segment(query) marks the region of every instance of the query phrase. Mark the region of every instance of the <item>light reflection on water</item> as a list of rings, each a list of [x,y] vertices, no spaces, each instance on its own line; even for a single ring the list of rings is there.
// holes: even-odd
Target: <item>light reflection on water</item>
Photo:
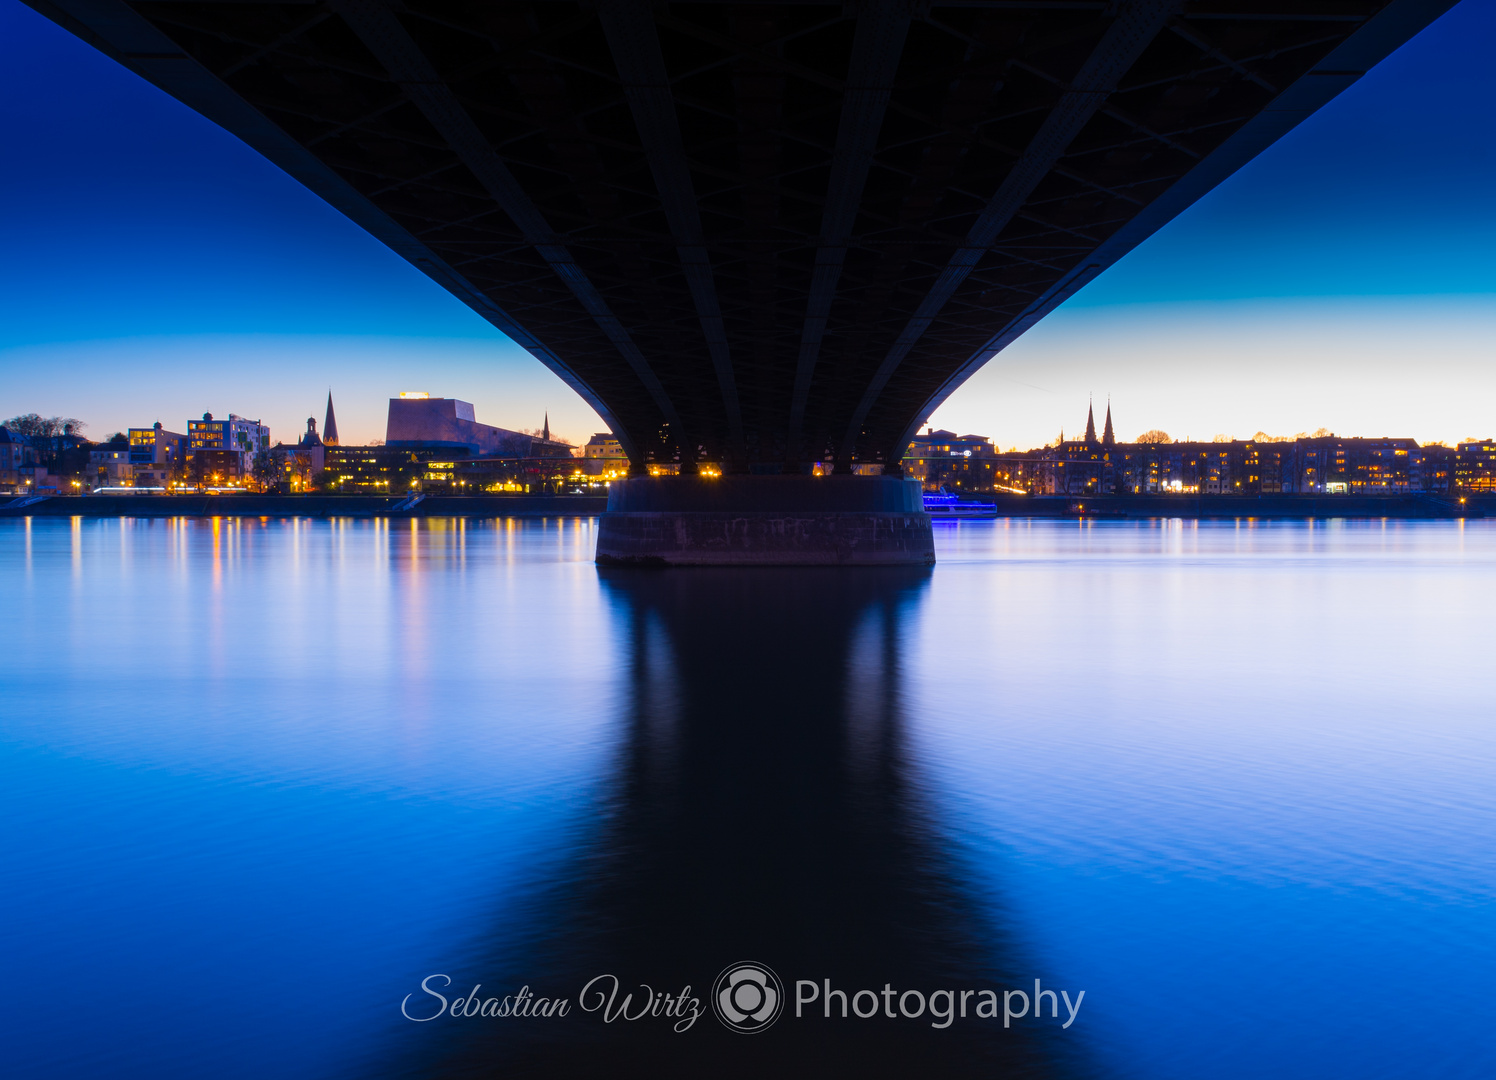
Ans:
[[[22,1076],[862,1075],[1475,1077],[1496,1074],[1484,984],[1496,957],[1496,735],[1488,685],[1496,579],[1496,529],[1483,523],[967,522],[939,528],[934,572],[792,571],[599,572],[590,562],[595,521],[0,520],[0,609],[6,613],[0,763],[4,1046]],[[727,1033],[709,1013],[682,1036],[644,1025],[476,1020],[415,1025],[399,1018],[399,1001],[433,971],[502,996],[521,985],[571,996],[595,973],[703,992],[723,965],[745,958],[842,987],[1084,987],[1077,1024],[959,1020],[943,1031],[912,1021],[783,1019],[753,1038]]]

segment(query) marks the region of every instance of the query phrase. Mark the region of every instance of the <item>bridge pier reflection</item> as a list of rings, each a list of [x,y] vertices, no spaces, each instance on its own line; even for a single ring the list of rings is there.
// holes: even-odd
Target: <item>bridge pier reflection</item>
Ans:
[[[889,568],[860,570],[601,571],[625,653],[620,742],[587,826],[527,908],[527,922],[495,929],[491,956],[473,958],[488,986],[570,996],[574,1011],[565,1021],[477,1020],[450,1024],[447,1041],[399,1073],[412,1076],[786,1077],[1069,1076],[1077,1073],[1066,1033],[975,1017],[976,1001],[947,1027],[886,1013],[883,992],[1018,988],[1035,975],[994,920],[992,897],[974,895],[912,754],[903,714],[903,628],[918,612],[929,571]],[[772,967],[787,991],[784,1012],[773,1026],[752,1036],[730,1031],[711,1013],[710,984],[726,966],[746,959]],[[702,1012],[690,1029],[676,1034],[668,1017],[612,1022],[576,1011],[577,994],[589,978],[614,974],[638,1010],[648,987],[675,996],[688,985]],[[842,1018],[839,998],[828,1020],[819,999],[795,1017],[797,979],[853,994],[862,988],[878,994],[878,1016]]]
[[[935,562],[931,520],[923,505],[920,483],[891,476],[724,476],[712,480],[689,475],[633,478],[610,485],[608,510],[600,520],[596,558],[599,565],[791,566],[928,566]]]

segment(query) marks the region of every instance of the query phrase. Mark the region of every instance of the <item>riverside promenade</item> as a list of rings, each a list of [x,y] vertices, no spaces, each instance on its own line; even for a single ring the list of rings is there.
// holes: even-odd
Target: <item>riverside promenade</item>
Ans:
[[[1496,496],[1372,495],[1265,494],[1259,495],[1166,494],[1087,496],[1044,495],[1034,496],[1001,493],[969,496],[974,501],[996,504],[999,516],[1054,517],[1229,519],[1304,519],[1367,518],[1426,519],[1482,518],[1496,509]]]
[[[0,499],[0,518],[7,517],[356,517],[542,517],[599,515],[607,510],[607,497],[586,495],[426,496],[412,505],[407,497],[234,494],[230,495],[54,496],[37,499]],[[1472,495],[1465,498],[1422,495],[1216,495],[1036,496],[985,493],[962,497],[996,506],[998,517],[1029,517],[1237,519],[1429,519],[1483,518],[1496,512],[1496,495]]]
[[[408,497],[374,496],[228,494],[224,495],[144,495],[56,496],[36,500],[18,499],[0,503],[0,517],[312,517],[316,518],[365,517],[531,517],[592,516],[606,510],[606,496],[516,496],[424,497],[413,503]]]

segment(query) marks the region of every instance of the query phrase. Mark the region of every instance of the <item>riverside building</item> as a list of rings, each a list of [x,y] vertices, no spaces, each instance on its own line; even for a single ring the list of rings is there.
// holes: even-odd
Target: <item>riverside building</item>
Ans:
[[[936,490],[943,487],[956,491],[991,491],[998,485],[996,450],[990,438],[978,435],[960,435],[946,430],[929,429],[914,437],[902,461],[905,476],[920,481],[926,490]]]
[[[188,422],[188,462],[192,472],[201,479],[237,486],[251,475],[254,455],[261,450],[270,449],[270,430],[258,420],[249,420],[231,413],[226,420],[216,420],[211,413],[205,413],[201,420]]]
[[[128,430],[129,456],[133,482],[138,486],[167,487],[184,469],[188,454],[188,437],[184,434],[169,431],[158,421],[150,428],[132,428]]]
[[[1496,440],[1486,439],[1461,443],[1455,448],[1454,464],[1455,482],[1461,490],[1477,493],[1496,493]]]
[[[990,474],[984,468],[971,490],[1015,489],[1037,494],[1080,496],[1175,493],[1203,495],[1334,494],[1392,495],[1405,494],[1448,494],[1452,489],[1496,491],[1496,442],[1464,442],[1457,450],[1438,444],[1422,446],[1409,437],[1356,438],[1327,435],[1280,439],[1167,440],[1132,443],[1116,442],[1109,403],[1104,428],[1099,437],[1089,409],[1083,438],[1067,439],[1062,433],[1054,445],[1025,453],[995,453]],[[911,459],[926,462],[941,459],[957,446],[950,432],[929,432],[919,451],[911,446]],[[928,490],[942,485],[928,466],[922,472],[917,465],[907,473],[923,480]],[[990,487],[978,487],[991,475]]]

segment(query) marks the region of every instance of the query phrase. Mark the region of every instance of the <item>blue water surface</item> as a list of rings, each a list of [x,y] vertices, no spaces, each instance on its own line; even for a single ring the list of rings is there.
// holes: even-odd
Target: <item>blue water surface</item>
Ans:
[[[999,1053],[1009,1075],[1112,1077],[1488,1077],[1496,1075],[1489,974],[1496,969],[1496,715],[1490,690],[1496,602],[1496,527],[1482,522],[964,522],[938,526],[935,571],[891,576],[856,570],[601,572],[590,563],[596,521],[35,519],[0,521],[0,959],[0,1073],[24,1077],[245,1077],[599,1075],[607,1055],[668,1076],[796,1050],[786,1061],[850,1060],[863,1038],[892,1072],[923,1061],[930,1075],[961,1075]],[[749,956],[773,964],[786,983],[825,976],[847,985],[1043,985],[1086,994],[1076,1020],[937,1030],[905,1020],[827,1022],[785,1014],[765,1036],[725,1035],[709,1013],[683,1037],[639,1030],[613,1050],[601,1025],[557,1040],[405,1021],[400,1002],[434,971],[508,995],[523,982],[576,993],[585,972],[666,970],[704,991],[723,965]]]

